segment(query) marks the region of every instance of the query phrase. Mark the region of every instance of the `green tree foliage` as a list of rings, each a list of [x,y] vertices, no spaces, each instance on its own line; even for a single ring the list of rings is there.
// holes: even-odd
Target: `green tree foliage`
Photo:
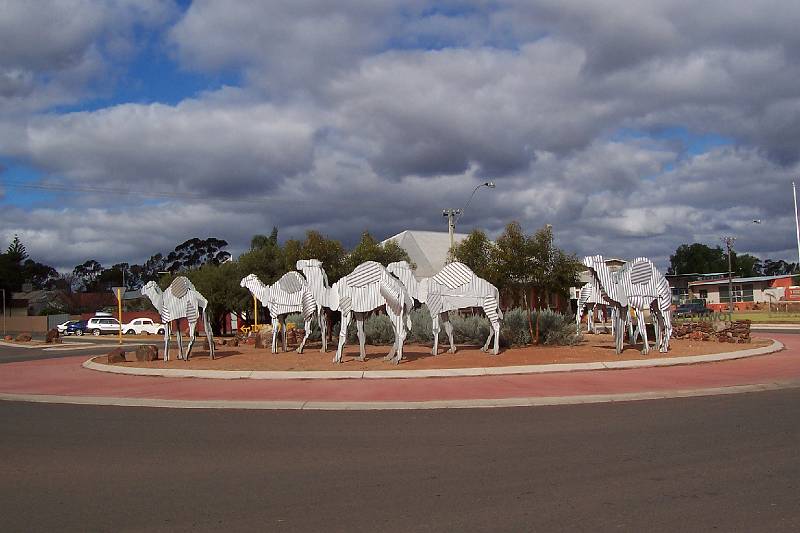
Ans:
[[[284,253],[284,267],[286,271],[295,270],[297,260],[304,259],[319,259],[322,263],[331,284],[348,273],[345,262],[346,252],[341,243],[337,240],[327,238],[317,231],[310,230],[306,234],[305,240],[301,241],[294,239],[287,240],[283,247]]]
[[[53,287],[59,276],[57,271],[50,266],[37,262],[29,257],[26,249],[19,236],[15,235],[12,241],[7,248],[5,253],[0,254],[0,287],[8,292],[19,291],[24,283],[31,283],[34,289],[49,289]]]
[[[225,316],[229,311],[241,315],[242,311],[252,309],[253,303],[251,294],[248,290],[240,286],[240,281],[242,277],[239,266],[233,262],[227,262],[219,265],[211,263],[185,273],[202,295],[208,299],[209,304],[208,311],[213,330],[219,332],[222,328]],[[172,276],[163,279],[163,289],[171,283]]]
[[[204,239],[200,239],[195,237],[184,242],[175,247],[174,251],[169,253],[166,258],[167,268],[170,272],[178,272],[198,268],[206,264],[220,264],[229,259],[232,254],[222,249],[228,246],[227,241],[211,237]]]
[[[394,241],[390,241],[384,245],[375,240],[369,232],[363,232],[361,238],[361,240],[347,256],[345,262],[345,273],[349,273],[362,263],[368,261],[375,261],[387,266],[390,262],[403,261],[411,262],[407,252],[403,249]]]
[[[672,274],[713,273],[728,271],[727,257],[720,245],[713,248],[701,243],[694,243],[692,244],[683,244],[678,247],[673,255],[670,256],[670,266],[667,273]]]
[[[271,236],[256,235],[252,238],[250,250],[244,253],[238,258],[238,262],[241,278],[254,273],[263,283],[268,284],[274,283],[286,272],[284,251],[278,243],[278,230],[274,227]],[[294,271],[294,266],[290,269]]]
[[[6,251],[6,254],[11,260],[21,264],[24,260],[28,258],[28,254],[24,245],[19,238],[19,237],[16,233],[12,241],[9,245]]]
[[[476,275],[483,278],[499,287],[502,283],[498,273],[497,267],[494,262],[496,260],[495,253],[495,245],[491,242],[483,231],[476,229],[471,232],[464,240],[454,246],[450,251],[450,257],[455,260],[463,263],[471,268]]]
[[[731,254],[732,264],[732,269],[735,275],[745,277],[758,276],[762,275],[763,267],[760,259],[750,254],[743,254],[739,255],[734,252]]]
[[[102,265],[98,261],[91,259],[93,260],[88,260],[82,264],[76,266],[73,270],[73,274],[78,285],[86,291],[92,291],[97,289],[97,281],[103,271]]]
[[[762,270],[763,275],[773,276],[777,275],[794,274],[800,272],[800,268],[798,268],[798,264],[784,261],[785,260],[780,260],[764,259]]]

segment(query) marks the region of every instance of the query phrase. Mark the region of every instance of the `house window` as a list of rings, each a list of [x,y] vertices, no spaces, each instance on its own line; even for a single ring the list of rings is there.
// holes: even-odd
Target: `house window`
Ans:
[[[750,302],[754,301],[753,290],[753,284],[732,284],[732,291],[729,296],[729,289],[727,285],[722,285],[719,290],[721,303],[730,303],[731,299],[734,302]]]
[[[672,297],[672,303],[679,304],[684,302],[689,299],[689,292],[688,287],[671,287]]]
[[[700,289],[699,294],[699,298],[705,301],[708,299],[708,293],[707,289]]]

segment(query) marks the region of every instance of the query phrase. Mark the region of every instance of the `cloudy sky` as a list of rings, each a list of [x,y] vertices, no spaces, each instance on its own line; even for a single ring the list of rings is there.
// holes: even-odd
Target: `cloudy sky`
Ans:
[[[0,4],[0,243],[18,233],[34,258],[64,270],[93,257],[105,265],[120,261],[137,262],[195,236],[225,238],[235,254],[247,246],[250,236],[278,226],[282,240],[313,228],[352,245],[364,229],[381,239],[405,229],[446,230],[441,208],[463,206],[476,184],[495,180],[496,190],[480,189],[459,225],[459,232],[482,227],[494,237],[513,219],[529,231],[552,223],[560,246],[579,255],[650,256],[663,266],[679,243],[699,241],[716,246],[721,235],[737,236],[737,249],[772,258],[796,259],[791,181],[800,174],[800,1],[772,0],[742,2],[671,0],[512,0],[432,2],[363,0],[262,2],[121,0],[63,0],[50,3],[13,0]]]

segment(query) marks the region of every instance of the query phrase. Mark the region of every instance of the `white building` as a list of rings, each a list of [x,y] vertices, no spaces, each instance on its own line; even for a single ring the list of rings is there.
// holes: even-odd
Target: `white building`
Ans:
[[[417,278],[431,277],[438,273],[446,263],[450,245],[450,240],[448,232],[441,232],[406,230],[384,240],[381,244],[385,244],[390,241],[394,241],[408,253],[410,259],[416,266],[414,273]],[[467,234],[455,233],[454,240],[457,245],[468,236]]]

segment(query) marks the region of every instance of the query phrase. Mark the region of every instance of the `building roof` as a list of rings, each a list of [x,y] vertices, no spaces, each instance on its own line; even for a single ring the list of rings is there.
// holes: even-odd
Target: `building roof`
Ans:
[[[736,277],[731,280],[732,283],[749,283],[767,281],[772,281],[777,279],[790,278],[794,276],[791,274],[787,274],[785,275],[766,276],[744,277]],[[708,285],[728,284],[728,277],[718,279],[703,281],[695,281],[688,284],[689,286]]]
[[[408,253],[410,259],[416,266],[414,273],[417,278],[431,277],[438,273],[445,264],[450,246],[449,234],[445,232],[406,230],[384,240],[381,245],[393,240]],[[469,235],[456,233],[453,239],[457,245]]]

